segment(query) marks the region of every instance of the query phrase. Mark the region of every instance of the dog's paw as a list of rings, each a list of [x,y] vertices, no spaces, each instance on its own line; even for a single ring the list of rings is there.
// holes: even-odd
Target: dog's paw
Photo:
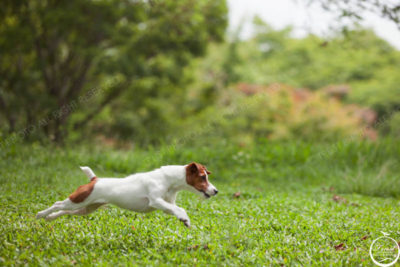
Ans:
[[[38,212],[36,215],[36,219],[40,219],[46,216],[47,215],[43,212]]]
[[[190,228],[191,227],[190,222],[191,221],[187,218],[188,219],[180,219],[180,221],[182,221],[187,228]]]

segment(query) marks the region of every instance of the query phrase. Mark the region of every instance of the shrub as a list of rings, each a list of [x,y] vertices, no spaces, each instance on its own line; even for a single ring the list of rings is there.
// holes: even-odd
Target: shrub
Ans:
[[[274,84],[270,86],[259,86],[244,84],[240,84],[235,88],[231,88],[223,93],[215,107],[208,108],[198,116],[187,121],[184,127],[191,130],[199,136],[207,135],[207,139],[219,142],[230,141],[241,144],[247,144],[257,139],[280,140],[297,140],[330,141],[338,140],[347,137],[362,137],[364,123],[359,115],[361,108],[355,105],[345,105],[335,98],[329,97],[320,91],[314,92],[304,89],[297,89],[281,84]]]

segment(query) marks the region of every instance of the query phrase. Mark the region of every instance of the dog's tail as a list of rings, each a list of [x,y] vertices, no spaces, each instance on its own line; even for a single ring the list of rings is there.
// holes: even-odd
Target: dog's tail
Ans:
[[[96,176],[93,171],[92,171],[90,167],[86,167],[87,166],[83,167],[80,167],[81,169],[91,181],[92,180],[95,178],[96,178]]]

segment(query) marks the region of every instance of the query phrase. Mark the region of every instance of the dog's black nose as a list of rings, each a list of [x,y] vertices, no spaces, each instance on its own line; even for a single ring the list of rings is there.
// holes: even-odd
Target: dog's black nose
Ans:
[[[218,195],[218,190],[216,189],[214,189],[215,196],[217,193]]]

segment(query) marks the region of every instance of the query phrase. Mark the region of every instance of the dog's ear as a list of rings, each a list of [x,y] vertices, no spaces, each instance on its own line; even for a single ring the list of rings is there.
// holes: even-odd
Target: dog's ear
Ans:
[[[191,173],[199,173],[200,171],[201,165],[195,162],[193,162],[188,165],[188,169],[189,169]]]

